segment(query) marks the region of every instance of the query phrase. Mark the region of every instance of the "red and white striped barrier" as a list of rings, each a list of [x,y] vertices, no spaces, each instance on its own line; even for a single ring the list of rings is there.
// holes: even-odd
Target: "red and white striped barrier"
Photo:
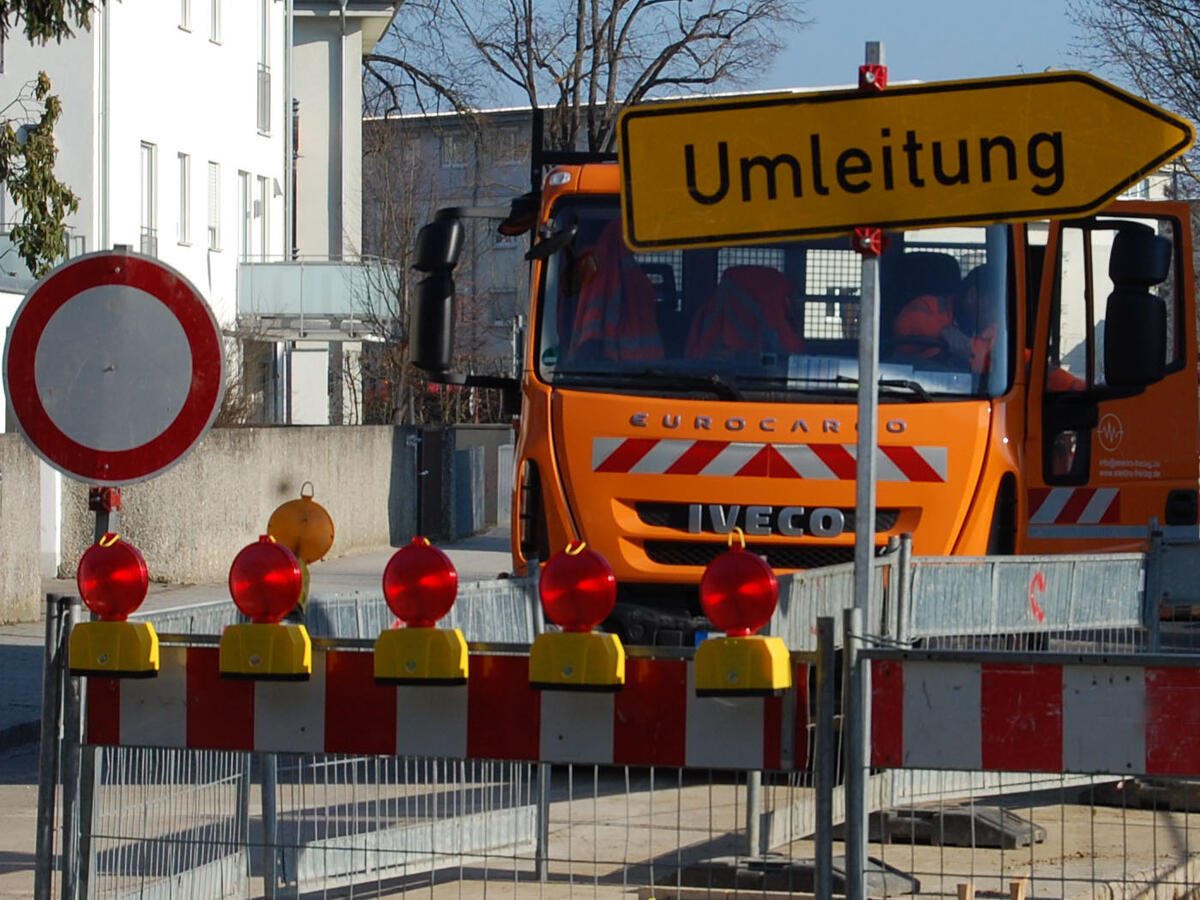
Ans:
[[[219,674],[217,648],[163,646],[158,677],[146,679],[88,678],[86,737],[91,744],[261,751],[404,755],[622,765],[774,770],[802,768],[807,764],[807,665],[798,665],[793,689],[780,698],[698,698],[695,694],[691,661],[628,658],[624,689],[614,693],[539,691],[529,688],[528,656],[471,654],[469,684],[457,687],[390,686],[374,683],[372,652],[314,651],[312,679],[305,682],[274,682],[224,679]]]
[[[1040,664],[876,659],[872,661],[872,764],[878,767],[1146,775],[1200,776],[1200,668],[1098,664]]]

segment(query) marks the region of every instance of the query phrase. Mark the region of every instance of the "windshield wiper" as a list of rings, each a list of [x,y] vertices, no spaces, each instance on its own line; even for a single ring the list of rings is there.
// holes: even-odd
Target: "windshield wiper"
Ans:
[[[724,376],[718,373],[707,373],[703,374],[672,372],[660,369],[632,370],[612,370],[602,371],[573,369],[568,371],[557,371],[554,375],[554,382],[576,378],[601,378],[630,386],[636,386],[648,383],[657,386],[667,385],[672,387],[705,389],[710,391],[721,399],[739,401],[743,398],[737,387]]]
[[[908,379],[880,379],[878,383],[880,388],[900,388],[908,390],[917,395],[919,399],[925,402],[930,402],[932,398],[928,391],[916,380]]]
[[[932,397],[926,389],[917,381],[910,379],[899,379],[889,378],[878,380],[878,386],[882,389],[904,389],[914,394],[921,400],[925,402],[931,401]],[[840,374],[832,377],[806,377],[794,378],[789,380],[816,383],[832,383],[858,386],[860,379],[850,376]]]

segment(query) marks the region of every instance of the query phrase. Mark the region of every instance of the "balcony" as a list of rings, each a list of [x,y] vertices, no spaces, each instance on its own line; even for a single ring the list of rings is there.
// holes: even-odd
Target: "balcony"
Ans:
[[[307,259],[273,262],[244,262],[238,265],[237,320],[239,330],[248,337],[266,340],[342,340],[383,339],[393,335],[397,324],[397,296],[401,275],[398,264],[385,260],[336,261]]]
[[[36,280],[26,264],[19,254],[16,246],[11,239],[10,230],[12,223],[2,223],[0,229],[0,276],[28,281],[32,284]],[[80,235],[73,235],[68,228],[66,260],[86,253],[85,238]]]
[[[263,63],[259,63],[257,77],[257,129],[260,134],[269,134],[271,127],[271,76],[269,66]]]
[[[140,252],[143,254],[156,257],[158,254],[158,240],[156,228],[142,226],[140,232]]]

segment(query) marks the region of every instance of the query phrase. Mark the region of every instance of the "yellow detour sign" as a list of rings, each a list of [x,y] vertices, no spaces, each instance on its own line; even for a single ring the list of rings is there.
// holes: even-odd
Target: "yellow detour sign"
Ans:
[[[857,226],[908,227],[1020,220],[1089,213],[1190,146],[1195,135],[1191,124],[1085,73],[1060,72],[890,88],[881,93],[830,92],[642,105],[625,110],[619,120],[619,155],[626,240],[635,250],[771,240],[846,232]]]

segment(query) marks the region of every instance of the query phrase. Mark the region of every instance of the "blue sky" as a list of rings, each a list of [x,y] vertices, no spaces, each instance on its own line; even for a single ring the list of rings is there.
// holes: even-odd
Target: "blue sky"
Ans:
[[[890,79],[950,80],[1038,72],[1050,67],[1080,68],[1083,64],[1071,55],[1072,45],[1078,41],[1077,29],[1067,17],[1065,0],[809,0],[808,11],[815,23],[789,37],[789,48],[780,56],[766,78],[754,88],[770,88],[841,85],[855,83],[867,40],[883,41]]]

